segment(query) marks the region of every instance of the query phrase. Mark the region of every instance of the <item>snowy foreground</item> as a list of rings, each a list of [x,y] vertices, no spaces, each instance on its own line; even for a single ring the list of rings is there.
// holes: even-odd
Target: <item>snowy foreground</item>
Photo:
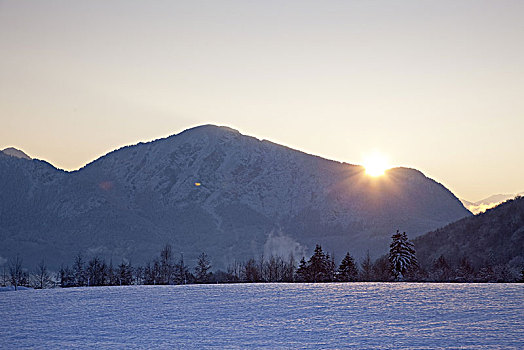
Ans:
[[[524,349],[524,284],[457,284],[351,283],[347,284],[255,284],[109,287],[17,291],[0,293],[0,348],[184,348],[278,348],[432,349],[447,348],[482,349]]]

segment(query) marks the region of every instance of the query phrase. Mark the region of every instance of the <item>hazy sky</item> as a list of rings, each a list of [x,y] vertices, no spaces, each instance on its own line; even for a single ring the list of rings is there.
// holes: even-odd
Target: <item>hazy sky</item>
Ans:
[[[364,155],[375,150],[387,154],[392,165],[416,168],[448,187],[458,196],[474,201],[495,193],[524,192],[524,1],[420,1],[192,1],[0,1],[0,149],[14,145],[34,157],[44,159],[61,168],[76,169],[99,156],[121,146],[166,136],[199,124],[210,123],[232,126],[242,132],[335,160],[361,165]]]

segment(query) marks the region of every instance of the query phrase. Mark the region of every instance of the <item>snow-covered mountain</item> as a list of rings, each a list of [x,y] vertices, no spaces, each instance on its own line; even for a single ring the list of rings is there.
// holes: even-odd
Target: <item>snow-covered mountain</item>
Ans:
[[[164,243],[170,243],[191,265],[201,251],[205,251],[211,257],[214,267],[223,268],[233,262],[263,255],[277,254],[286,257],[292,253],[298,258],[312,250],[316,242],[340,259],[347,250],[359,258],[369,249],[372,255],[385,253],[392,232],[399,228],[414,237],[471,214],[448,189],[414,169],[400,168],[390,169],[384,177],[374,178],[365,175],[363,167],[328,160],[266,141],[243,135],[231,128],[203,125],[167,138],[125,147],[110,153],[74,172],[62,171],[43,161],[20,159],[0,154],[0,256],[9,257],[19,253],[29,265],[45,257],[51,267],[70,262],[78,252],[110,258],[117,263],[126,258],[133,263],[142,263],[157,255]]]
[[[473,213],[476,214],[484,212],[488,209],[495,207],[501,203],[519,196],[524,196],[524,191],[516,194],[498,194],[492,195],[484,199],[480,200],[476,202],[472,202],[462,199],[460,200],[466,208]]]

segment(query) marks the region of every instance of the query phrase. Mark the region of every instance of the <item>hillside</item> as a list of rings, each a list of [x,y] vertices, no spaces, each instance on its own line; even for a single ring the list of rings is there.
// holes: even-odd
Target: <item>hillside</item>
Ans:
[[[135,263],[142,263],[157,255],[162,245],[169,242],[191,265],[201,251],[208,252],[215,268],[223,268],[234,261],[271,254],[286,256],[292,253],[297,257],[309,253],[317,242],[339,259],[348,249],[359,259],[368,248],[374,257],[386,251],[391,233],[397,228],[405,230],[413,237],[455,221],[470,214],[449,190],[416,170],[403,168],[390,169],[383,177],[373,178],[366,175],[362,167],[328,160],[241,134],[230,128],[205,125],[159,140],[125,147],[110,153],[74,172],[64,172],[45,162],[11,157],[0,154],[0,256],[7,258],[19,252],[27,264],[32,264],[44,257],[52,267],[71,262],[78,251],[115,260],[127,259]]]
[[[466,257],[474,268],[480,268],[488,266],[506,265],[511,268],[519,270],[524,265],[524,197],[517,197],[516,199],[507,201],[494,208],[490,209],[483,213],[463,219],[414,239],[418,257],[423,266],[428,267],[442,254],[452,267],[458,265],[461,258]]]

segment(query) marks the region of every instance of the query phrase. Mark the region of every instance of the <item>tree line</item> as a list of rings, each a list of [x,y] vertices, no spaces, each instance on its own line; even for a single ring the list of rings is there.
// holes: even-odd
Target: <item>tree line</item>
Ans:
[[[450,266],[443,254],[429,266],[420,267],[414,247],[405,232],[397,232],[392,237],[389,253],[373,261],[368,253],[360,263],[356,262],[352,255],[348,252],[337,266],[334,256],[324,252],[321,246],[317,244],[310,258],[302,257],[297,266],[292,254],[286,259],[278,256],[262,257],[257,260],[252,258],[244,262],[235,262],[229,265],[226,271],[219,270],[212,272],[211,261],[205,252],[201,253],[195,267],[191,269],[184,263],[183,254],[176,258],[171,245],[167,244],[163,247],[158,256],[143,266],[133,266],[127,261],[122,261],[116,266],[97,256],[87,259],[79,252],[71,266],[66,265],[61,267],[56,275],[51,275],[43,259],[31,273],[22,268],[22,261],[19,256],[9,261],[7,274],[4,265],[2,285],[12,285],[16,289],[20,286],[35,288],[99,286],[162,285],[206,283],[301,282],[368,282],[409,281],[432,282],[509,282],[524,281],[524,268],[518,277],[513,275],[505,266],[484,266],[476,270],[465,256],[457,266]]]

